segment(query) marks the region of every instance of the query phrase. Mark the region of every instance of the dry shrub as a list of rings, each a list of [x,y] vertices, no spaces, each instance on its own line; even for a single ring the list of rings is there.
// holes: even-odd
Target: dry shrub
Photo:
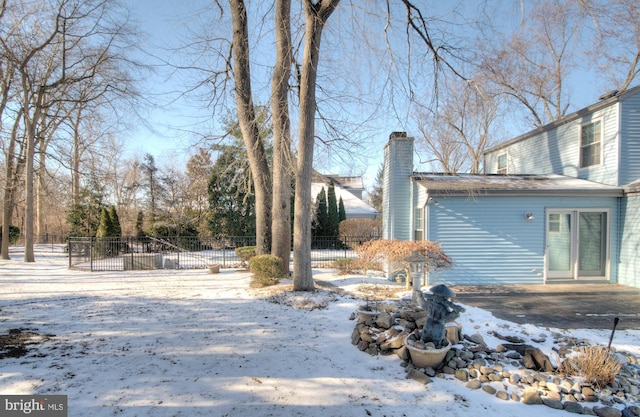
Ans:
[[[376,239],[381,236],[382,228],[382,219],[348,219],[340,222],[339,225],[339,238],[345,245],[351,248],[370,240]]]
[[[575,376],[582,377],[586,382],[590,383],[596,387],[601,388],[613,382],[615,377],[621,369],[621,364],[616,357],[609,352],[606,348],[600,346],[596,347],[587,347],[582,349],[577,355],[569,357],[562,361],[558,369],[559,372],[568,376]]]
[[[356,259],[346,258],[341,258],[333,261],[333,267],[337,269],[340,275],[351,274],[356,273],[359,268],[358,263]]]
[[[417,252],[428,258],[425,264],[425,270],[431,270],[443,268],[447,268],[451,266],[451,260],[440,248],[439,243],[428,241],[375,240],[366,242],[356,248],[360,265],[366,275],[366,269],[378,269],[386,262],[397,263],[401,264],[409,277],[409,265],[404,259],[408,257],[412,252]]]

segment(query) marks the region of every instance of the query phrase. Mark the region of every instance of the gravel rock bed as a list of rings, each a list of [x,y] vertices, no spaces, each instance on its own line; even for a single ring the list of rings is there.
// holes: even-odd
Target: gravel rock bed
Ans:
[[[466,329],[453,326],[448,329],[448,337],[454,343],[442,363],[434,368],[416,368],[412,363],[404,340],[411,333],[418,334],[426,319],[426,312],[415,307],[405,301],[376,303],[377,315],[358,315],[355,311],[350,319],[357,320],[352,335],[352,342],[358,349],[371,355],[398,355],[407,377],[427,385],[437,378],[463,381],[468,389],[479,389],[504,401],[515,401],[530,405],[539,404],[577,414],[595,415],[603,417],[640,416],[638,397],[640,393],[640,360],[633,355],[623,352],[615,352],[615,356],[622,364],[621,370],[613,382],[604,387],[595,386],[578,378],[565,376],[557,372],[551,360],[538,348],[514,336],[493,334],[506,342],[493,348],[487,346],[480,334],[465,334]],[[552,333],[554,350],[561,360],[579,349],[589,346],[588,342],[557,333]],[[531,338],[532,342],[544,342],[546,336],[541,334],[539,338]]]

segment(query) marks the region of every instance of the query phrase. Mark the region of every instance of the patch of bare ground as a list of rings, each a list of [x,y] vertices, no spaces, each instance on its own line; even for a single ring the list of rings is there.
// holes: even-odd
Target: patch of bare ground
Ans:
[[[54,336],[52,335],[41,335],[32,329],[18,328],[16,329],[10,329],[7,334],[0,334],[0,359],[9,358],[18,358],[26,355],[29,350],[29,346],[38,345]]]

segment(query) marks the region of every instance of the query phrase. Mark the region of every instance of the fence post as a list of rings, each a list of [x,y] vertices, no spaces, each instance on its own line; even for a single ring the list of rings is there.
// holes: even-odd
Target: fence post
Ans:
[[[90,238],[89,246],[89,250],[90,266],[90,271],[93,272],[93,237]]]

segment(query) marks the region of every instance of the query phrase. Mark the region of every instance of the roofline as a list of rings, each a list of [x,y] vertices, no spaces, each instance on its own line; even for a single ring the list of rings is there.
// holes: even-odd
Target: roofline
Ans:
[[[428,189],[429,196],[432,196],[447,197],[447,196],[456,197],[464,196],[469,197],[510,196],[508,197],[553,196],[557,196],[582,197],[586,196],[601,197],[623,197],[624,194],[622,189],[616,190],[571,189],[553,190],[542,190],[538,189],[532,190],[523,190],[487,189],[479,188],[481,189],[459,190],[440,190]]]
[[[618,93],[612,97],[597,102],[545,125],[490,148],[484,151],[484,156],[488,153],[496,151],[518,142],[551,130],[592,113],[619,102],[626,98],[626,96],[632,95],[638,93],[640,90],[640,85],[634,87]]]
[[[469,197],[478,196],[579,196],[614,197],[622,197],[629,192],[623,187],[617,187],[594,183],[594,185],[602,185],[602,188],[592,187],[587,188],[577,187],[553,188],[554,189],[542,188],[486,188],[481,186],[469,188],[450,189],[440,189],[428,188],[425,184],[421,183],[420,177],[428,175],[438,175],[439,173],[414,172],[410,177],[412,182],[425,189],[430,195],[437,196],[467,196]],[[510,177],[500,174],[471,174],[481,177]],[[546,175],[528,174],[516,175],[516,177],[543,177]],[[563,176],[558,174],[551,174],[557,176]]]

